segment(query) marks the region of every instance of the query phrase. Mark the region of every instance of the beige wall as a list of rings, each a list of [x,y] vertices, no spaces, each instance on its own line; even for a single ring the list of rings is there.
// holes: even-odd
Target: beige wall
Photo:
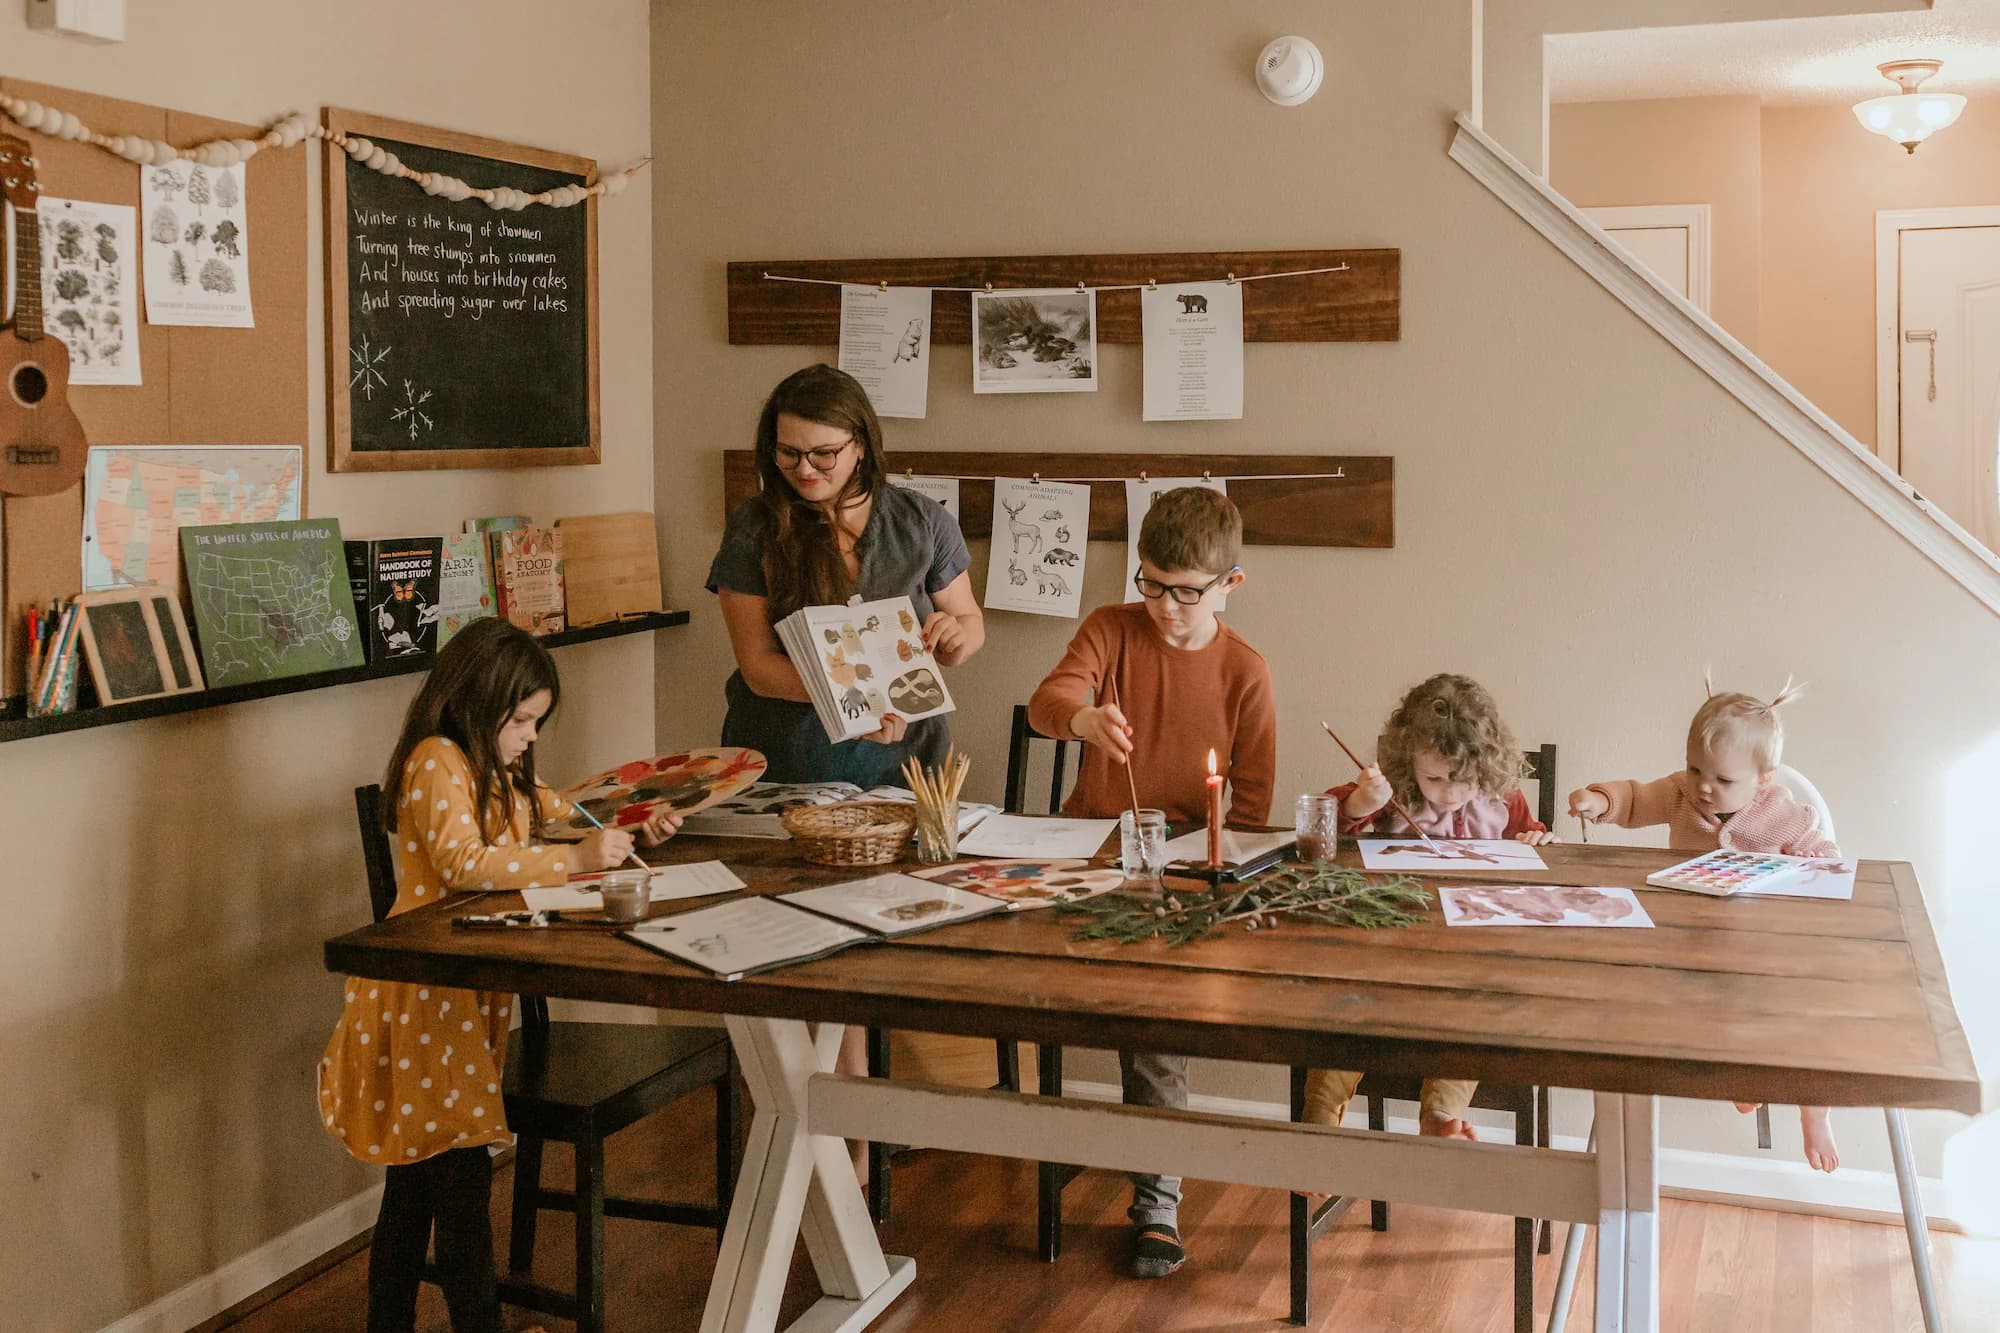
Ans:
[[[1560,744],[1566,780],[1671,771],[1707,664],[1728,684],[1770,691],[1791,671],[1815,686],[1793,716],[1792,758],[1824,787],[1853,851],[1914,858],[1966,959],[1996,938],[1975,867],[1947,865],[1978,818],[1949,815],[1946,775],[2000,730],[1986,666],[2000,650],[2000,623],[1566,262],[1444,155],[1469,89],[1470,15],[1447,4],[1163,3],[1142,45],[1117,8],[1034,0],[983,9],[929,0],[873,10],[681,0],[655,7],[656,280],[676,298],[657,307],[658,489],[674,596],[695,606],[698,621],[658,672],[662,744],[715,738],[730,649],[701,583],[721,530],[720,449],[747,446],[761,399],[783,374],[834,349],[727,346],[723,264],[735,259],[1385,245],[1403,250],[1403,341],[1392,344],[1250,346],[1244,421],[1142,425],[1138,348],[1104,348],[1096,396],[974,398],[965,346],[936,349],[928,421],[887,424],[899,448],[1354,452],[1397,456],[1397,548],[1382,552],[1251,547],[1229,618],[1272,662],[1278,692],[1280,798],[1344,777],[1315,720],[1367,736],[1406,685],[1440,668],[1467,671],[1493,687],[1523,738]],[[998,798],[1008,713],[1063,651],[1071,623],[995,612],[987,650],[955,675],[955,733],[975,756],[974,795]],[[1302,109],[1279,110],[1258,97],[1247,70],[1262,41],[1294,30],[1321,41],[1330,63],[1325,91]],[[1676,1106],[1663,1132],[1667,1144],[1749,1154],[1750,1133],[1728,1108]],[[1282,1079],[1201,1071],[1197,1089],[1281,1099]],[[1119,596],[1119,547],[1092,545],[1085,600]],[[1878,1119],[1841,1113],[1853,1162],[1883,1167]],[[1922,1162],[1933,1173],[1953,1116],[1918,1116]],[[983,589],[987,544],[976,542],[974,576]]]
[[[8,921],[0,979],[0,1216],[0,1322],[13,1329],[96,1329],[197,1279],[363,1190],[380,1176],[352,1162],[326,1138],[313,1113],[313,1069],[338,1007],[336,982],[321,969],[321,942],[367,917],[349,790],[378,776],[414,682],[407,678],[0,746],[0,836],[5,836]],[[520,0],[356,0],[337,6],[189,0],[129,6],[129,40],[103,48],[26,31],[21,5],[0,8],[0,45],[9,75],[253,122],[334,104],[625,162],[648,151],[647,11],[640,0],[592,0],[559,8]],[[543,517],[644,505],[651,483],[651,198],[640,188],[601,210],[604,465],[590,469],[325,476],[318,170],[311,172],[310,508],[360,534],[443,528],[472,513],[525,509]],[[653,736],[653,643],[637,637],[560,652],[568,700],[543,762],[557,776],[642,752]]]
[[[1733,97],[1562,104],[1551,107],[1551,182],[1574,202],[1588,206],[1670,202],[1708,202],[1715,206],[1714,315],[1728,329],[1864,444],[1876,445],[1875,225],[1877,211],[2000,204],[2000,119],[1975,105],[1961,121],[1913,154],[1859,128],[1847,106],[1756,108],[1754,99]],[[1724,223],[1725,212],[1740,222],[1747,212],[1757,220],[1754,234]],[[1753,172],[1753,194],[1744,196],[1745,172]]]
[[[1675,100],[1552,105],[1549,180],[1571,202],[1584,207],[1659,204],[1708,204],[1711,209],[1711,315],[1754,352],[1759,346],[1762,158],[1758,99],[1746,96]]]

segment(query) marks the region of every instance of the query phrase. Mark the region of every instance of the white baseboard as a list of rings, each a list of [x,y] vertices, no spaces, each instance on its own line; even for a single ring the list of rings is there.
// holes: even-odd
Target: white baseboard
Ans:
[[[1886,1223],[1903,1221],[1893,1173],[1844,1168],[1831,1175],[1814,1170],[1803,1162],[1667,1148],[1658,1153],[1662,1196]],[[1188,1102],[1190,1110],[1255,1119],[1287,1119],[1289,1108],[1277,1103],[1193,1094]],[[1950,1210],[1948,1193],[1940,1179],[1925,1177],[1918,1182],[1927,1219],[1932,1228],[1962,1230]],[[1065,1079],[1065,1096],[1117,1102],[1122,1092],[1116,1084]],[[1395,1132],[1417,1133],[1415,1118],[1390,1116],[1386,1126]],[[1557,1134],[1551,1146],[1579,1151],[1587,1147],[1583,1138]],[[1358,1108],[1349,1111],[1343,1123],[1344,1128],[1367,1129],[1366,1114]]]
[[[183,1333],[291,1274],[353,1238],[374,1224],[383,1188],[378,1184],[291,1229],[270,1241],[107,1326],[102,1333]]]

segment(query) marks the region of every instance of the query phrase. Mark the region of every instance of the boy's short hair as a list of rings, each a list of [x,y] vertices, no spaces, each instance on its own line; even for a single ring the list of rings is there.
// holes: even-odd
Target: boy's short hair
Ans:
[[[1197,570],[1213,575],[1225,574],[1240,563],[1242,524],[1240,512],[1227,495],[1204,486],[1187,486],[1159,494],[1140,526],[1137,554],[1161,570]]]

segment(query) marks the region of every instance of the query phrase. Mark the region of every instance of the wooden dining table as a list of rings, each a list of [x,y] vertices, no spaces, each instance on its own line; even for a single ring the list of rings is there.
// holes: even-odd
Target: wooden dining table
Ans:
[[[711,1333],[774,1328],[791,1256],[802,1235],[824,1295],[792,1328],[817,1332],[864,1328],[914,1279],[914,1261],[882,1253],[842,1139],[850,1138],[1592,1224],[1597,1228],[1597,1329],[1656,1330],[1659,1304],[1658,1097],[1668,1096],[1840,1106],[1982,1109],[1981,1086],[1957,1016],[1915,874],[1906,862],[1861,861],[1852,901],[1707,896],[1645,888],[1645,876],[1686,856],[1655,848],[1544,846],[1546,870],[1425,874],[1427,884],[1524,883],[1632,887],[1655,924],[1652,929],[1447,928],[1436,904],[1416,926],[1367,930],[1293,921],[1252,932],[1233,927],[1186,945],[1076,941],[1077,918],[1042,909],[980,918],[727,983],[604,931],[453,929],[453,914],[519,907],[514,894],[454,900],[405,913],[327,942],[324,961],[337,973],[723,1014],[756,1109],[702,1327]],[[842,1027],[852,1024],[1085,1047],[1586,1089],[1595,1095],[1593,1151],[1428,1138],[833,1074]],[[786,842],[687,836],[651,851],[657,861],[723,860],[758,894],[876,873],[805,866]],[[1195,881],[1169,881],[1174,893],[1205,892]]]

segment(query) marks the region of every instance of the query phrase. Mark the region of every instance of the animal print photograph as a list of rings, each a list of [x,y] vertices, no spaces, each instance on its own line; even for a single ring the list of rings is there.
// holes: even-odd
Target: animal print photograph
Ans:
[[[972,294],[974,392],[981,393],[1093,392],[1097,391],[1095,308],[1093,291],[1050,289]]]
[[[1089,533],[1090,487],[1086,484],[999,478],[994,481],[993,526],[984,606],[988,609],[1072,618],[1080,615],[1085,553]]]

